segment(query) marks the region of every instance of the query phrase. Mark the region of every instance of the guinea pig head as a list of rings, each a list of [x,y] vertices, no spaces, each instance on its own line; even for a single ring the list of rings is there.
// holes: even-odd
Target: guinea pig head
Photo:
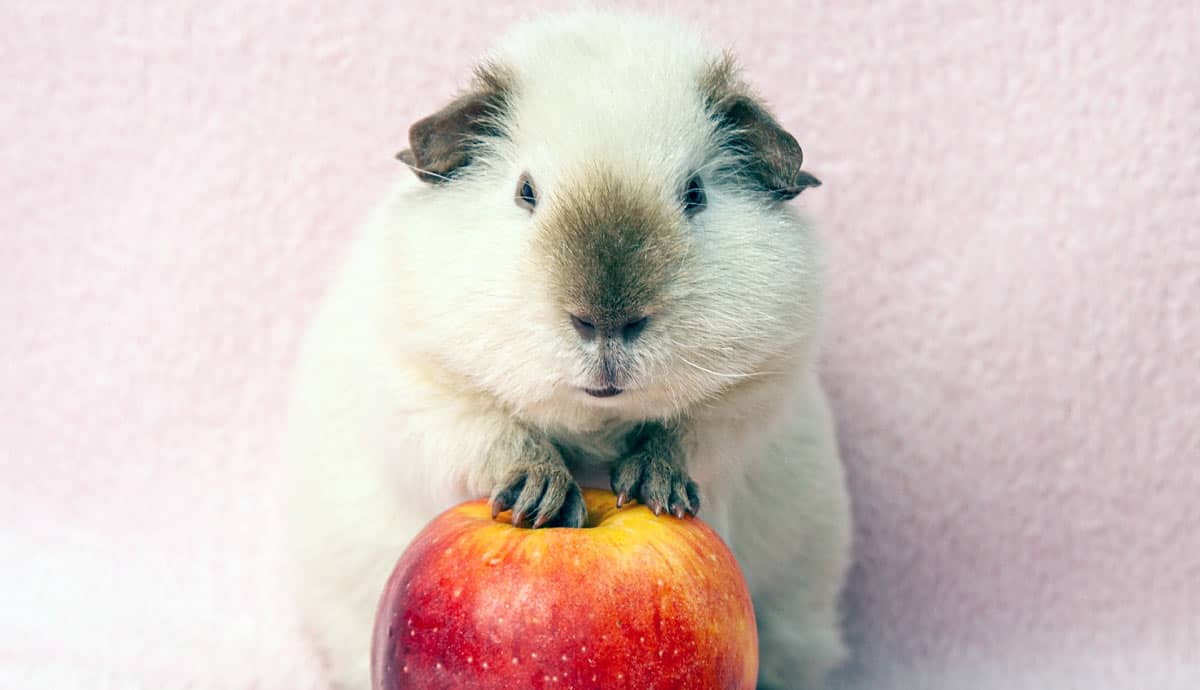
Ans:
[[[461,222],[456,254],[445,261],[471,262],[471,286],[447,309],[475,311],[454,326],[466,349],[460,367],[517,409],[592,410],[633,418],[668,417],[755,376],[815,331],[818,263],[809,227],[782,204],[819,181],[801,168],[802,149],[738,76],[732,60],[676,27],[611,18],[540,26],[520,34],[477,76],[470,90],[410,129],[410,148],[399,155],[428,186],[431,199],[441,194],[473,219]]]

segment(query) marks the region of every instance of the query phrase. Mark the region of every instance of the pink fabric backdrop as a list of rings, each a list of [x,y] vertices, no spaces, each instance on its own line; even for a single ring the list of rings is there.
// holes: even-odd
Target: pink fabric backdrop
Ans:
[[[1006,10],[980,3],[721,3],[705,10],[678,0],[675,11],[715,29],[743,54],[750,74],[803,144],[810,167],[826,183],[801,201],[822,218],[837,261],[826,373],[839,418],[859,524],[856,568],[846,603],[856,660],[841,679],[847,688],[1194,688],[1200,686],[1200,152],[1200,4],[1140,2],[1119,10],[1081,1]],[[0,320],[0,687],[29,689],[323,688],[319,667],[306,656],[283,593],[276,509],[285,382],[302,324],[357,219],[399,167],[391,160],[411,120],[439,106],[498,27],[549,3],[318,2],[16,3],[0,12]]]

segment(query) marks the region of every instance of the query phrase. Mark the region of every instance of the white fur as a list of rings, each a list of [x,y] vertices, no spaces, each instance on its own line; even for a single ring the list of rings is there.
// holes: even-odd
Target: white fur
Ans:
[[[639,420],[686,419],[688,470],[703,492],[701,517],[723,534],[740,560],[754,594],[761,633],[761,685],[818,688],[826,672],[845,657],[836,605],[849,560],[850,517],[830,416],[812,368],[820,316],[822,260],[810,224],[789,210],[716,180],[708,185],[708,208],[693,219],[685,268],[664,299],[666,307],[641,345],[634,383],[621,395],[600,400],[586,395],[586,355],[532,253],[535,223],[512,199],[519,174],[531,171],[545,205],[572,188],[588,165],[607,164],[671,203],[691,171],[721,159],[712,124],[703,111],[695,77],[716,55],[700,37],[667,22],[621,14],[578,14],[537,21],[514,32],[492,58],[514,71],[521,85],[507,133],[464,178],[450,185],[426,186],[407,172],[363,229],[317,316],[300,357],[291,417],[291,535],[302,606],[340,688],[367,690],[370,635],[380,587],[412,536],[438,512],[461,501],[489,495],[496,481],[484,460],[490,442],[517,420],[547,431],[561,444],[582,482],[607,488],[606,467],[621,452],[620,435]]]

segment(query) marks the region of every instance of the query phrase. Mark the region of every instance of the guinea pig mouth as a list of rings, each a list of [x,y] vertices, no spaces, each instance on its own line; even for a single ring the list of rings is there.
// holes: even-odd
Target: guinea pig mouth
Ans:
[[[585,388],[584,392],[593,397],[600,398],[606,398],[615,396],[622,393],[622,389],[612,386],[600,389],[589,389]]]

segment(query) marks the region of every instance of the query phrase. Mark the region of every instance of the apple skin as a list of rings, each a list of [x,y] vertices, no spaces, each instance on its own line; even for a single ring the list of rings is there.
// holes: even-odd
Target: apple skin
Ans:
[[[486,501],[467,502],[436,517],[410,544],[389,579],[379,605],[371,651],[374,690],[620,690],[754,690],[758,664],[758,642],[752,602],[739,566],[718,535],[698,518],[657,517],[646,507],[634,504],[617,509],[615,496],[609,491],[584,490],[589,519],[585,529],[512,527],[509,512],[493,519]]]

